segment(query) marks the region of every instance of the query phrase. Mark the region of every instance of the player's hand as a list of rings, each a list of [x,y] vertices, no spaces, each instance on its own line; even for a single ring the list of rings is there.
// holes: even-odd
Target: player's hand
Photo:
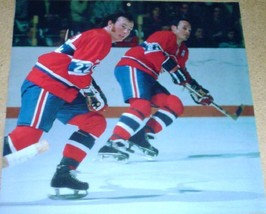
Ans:
[[[196,94],[192,92],[190,94],[195,103],[206,106],[206,105],[210,105],[213,101],[214,100],[212,96],[210,95],[208,90],[199,85],[193,78],[191,82],[190,85],[191,83],[191,88],[193,88],[199,95]]]
[[[105,110],[108,106],[106,97],[98,85],[97,85],[95,81],[93,80],[90,86],[84,89],[83,90],[84,94],[86,98],[87,105],[89,110],[92,111],[96,112],[97,111],[101,111]]]

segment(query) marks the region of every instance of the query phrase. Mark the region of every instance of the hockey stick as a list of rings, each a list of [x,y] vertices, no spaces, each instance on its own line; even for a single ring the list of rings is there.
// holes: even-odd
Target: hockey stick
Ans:
[[[219,111],[223,114],[230,118],[234,120],[237,120],[239,116],[240,116],[243,111],[244,107],[245,106],[241,104],[236,110],[233,114],[230,113],[214,102],[213,101],[210,105],[217,109]],[[200,93],[193,89],[189,84],[185,84],[185,86],[184,87],[192,93],[193,93],[200,97],[203,97]]]
[[[19,151],[12,153],[3,157],[2,158],[2,167],[4,168],[17,165],[23,163],[39,154],[46,152],[49,148],[49,145],[47,141],[42,141],[40,142],[39,142]]]
[[[64,41],[67,41],[69,37],[69,29],[66,29],[65,36],[64,37]]]

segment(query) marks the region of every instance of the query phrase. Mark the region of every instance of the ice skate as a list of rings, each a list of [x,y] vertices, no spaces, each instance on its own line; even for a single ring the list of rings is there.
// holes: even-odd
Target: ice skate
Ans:
[[[107,159],[112,158],[118,161],[127,161],[129,158],[129,154],[128,154],[125,152],[120,150],[126,150],[126,146],[120,141],[116,141],[108,140],[107,144],[101,148],[98,152],[98,156],[99,155],[101,159]]]
[[[136,154],[139,154],[138,150],[139,151],[141,152],[140,155],[142,155],[147,158],[149,159],[153,159],[154,157],[158,156],[159,152],[159,150],[154,147],[149,143],[149,139],[153,139],[154,138],[144,133],[144,130],[142,129],[130,138],[128,142],[129,144],[129,150],[133,150]]]
[[[76,178],[75,171],[69,169],[69,167],[65,165],[58,165],[57,169],[51,181],[51,187],[55,189],[55,194],[49,196],[50,199],[61,200],[66,200],[77,199],[85,197],[88,193],[87,191],[89,187],[88,183],[80,181]],[[70,190],[74,191],[71,193],[69,193],[69,189]]]

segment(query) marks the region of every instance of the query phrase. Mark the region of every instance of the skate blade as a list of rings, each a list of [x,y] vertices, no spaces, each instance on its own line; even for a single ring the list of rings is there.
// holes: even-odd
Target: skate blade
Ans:
[[[155,160],[155,158],[159,155],[154,152],[150,150],[144,149],[141,147],[133,143],[130,143],[130,150],[135,151],[131,153],[133,153],[139,156],[140,156],[145,159],[151,161]]]
[[[88,195],[88,191],[86,190],[75,190],[67,188],[55,188],[55,194],[49,194],[48,197],[49,199],[56,200],[75,200],[83,198],[87,196]],[[62,189],[67,190],[68,193],[64,192],[66,191],[61,191],[64,190]],[[69,193],[69,191],[73,191],[73,193]]]
[[[107,160],[108,161],[112,161],[123,162],[127,163],[129,158],[130,157],[121,154],[105,153],[99,153],[98,155],[99,159],[103,161]]]

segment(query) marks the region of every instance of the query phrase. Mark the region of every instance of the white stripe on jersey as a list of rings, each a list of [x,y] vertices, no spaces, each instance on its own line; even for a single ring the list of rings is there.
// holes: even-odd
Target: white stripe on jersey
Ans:
[[[79,39],[81,35],[82,37],[82,34],[78,34],[74,36],[73,37],[68,39],[63,45],[66,44],[64,45],[68,45],[75,51],[77,49],[75,45],[72,43],[74,42],[78,39]],[[56,52],[60,52],[60,46],[57,51],[56,49]]]
[[[94,63],[90,61],[81,60],[75,59],[73,58],[68,68],[68,73],[69,75],[82,76],[87,75],[87,74],[92,72],[94,67],[95,67]]]
[[[37,61],[36,65],[44,70],[52,76],[59,80],[67,85],[69,85],[71,87],[78,87],[76,86],[72,83],[66,79],[61,76],[59,76],[59,75],[55,73],[51,70],[45,66],[38,62]]]
[[[151,71],[155,76],[158,76],[159,75],[156,71],[152,69],[147,65],[142,62],[136,58],[129,56],[124,56],[121,58],[127,58],[133,60],[137,62],[147,69]]]

